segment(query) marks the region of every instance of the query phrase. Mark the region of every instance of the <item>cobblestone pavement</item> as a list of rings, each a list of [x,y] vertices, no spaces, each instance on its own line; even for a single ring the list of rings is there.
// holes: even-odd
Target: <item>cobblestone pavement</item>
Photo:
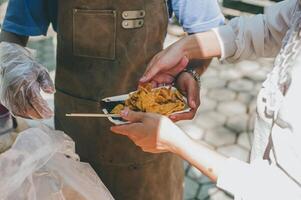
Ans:
[[[248,161],[251,143],[254,120],[254,113],[256,105],[256,96],[261,85],[271,67],[271,60],[262,59],[254,61],[245,61],[235,64],[221,64],[218,60],[214,60],[207,71],[202,78],[202,88],[201,93],[202,103],[196,117],[191,121],[182,121],[177,124],[194,139],[202,143],[226,156],[232,156],[244,161]],[[185,200],[224,200],[233,199],[230,195],[216,188],[213,183],[195,168],[185,163]],[[52,77],[54,78],[55,62],[55,40],[51,37],[55,35],[51,32],[50,36],[42,38],[36,38],[30,41],[29,47],[37,49],[37,59],[49,69]],[[183,34],[182,29],[176,26],[170,26],[168,35],[166,39],[165,46],[167,46],[180,38]],[[43,95],[53,108],[53,95]],[[41,121],[53,128],[53,119]],[[27,123],[31,126],[37,126],[40,122],[27,120]],[[3,13],[3,7],[0,6],[0,18]]]

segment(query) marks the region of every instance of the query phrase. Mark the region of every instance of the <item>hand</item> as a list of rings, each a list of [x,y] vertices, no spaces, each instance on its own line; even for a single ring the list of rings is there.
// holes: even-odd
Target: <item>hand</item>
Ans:
[[[17,116],[33,119],[37,119],[50,118],[53,114],[46,101],[42,97],[40,93],[40,89],[47,93],[55,93],[54,85],[48,73],[47,69],[35,61],[28,50],[16,44],[4,42],[0,43],[0,63],[1,75],[0,100],[3,105],[9,109],[11,113]]]
[[[196,59],[208,59],[221,56],[221,48],[217,37],[214,32],[210,31],[188,36],[184,38],[173,44],[164,50],[155,55],[148,65],[146,70],[143,76],[140,80],[141,83],[152,82],[155,84],[166,83],[170,83],[173,78],[187,66],[189,60]]]
[[[131,124],[111,127],[111,131],[112,131],[118,134],[124,135],[128,137],[138,146],[145,152],[156,153],[168,152],[179,153],[178,150],[182,146],[184,142],[188,140],[188,136],[169,119],[166,117],[157,114],[137,112],[131,111],[127,108],[121,114],[124,119],[131,122]]]
[[[185,69],[189,61],[188,57],[185,54],[182,47],[182,43],[181,42],[177,42],[170,46],[166,49],[160,52],[156,55],[153,58],[148,65],[146,70],[143,76],[140,80],[141,83],[150,82],[152,82],[155,87],[160,85],[161,84],[168,84],[173,82],[175,77],[182,71]]]
[[[171,115],[169,118],[175,122],[181,120],[189,120],[193,119],[196,113],[198,108],[200,105],[200,87],[198,83],[193,77],[190,73],[184,72],[179,75],[179,76],[176,81],[176,85],[178,89],[183,95],[187,97],[188,102],[188,106],[191,108],[189,112]]]
[[[157,74],[152,78],[150,82],[154,88],[166,85],[172,85],[172,83],[174,83],[176,76],[181,72],[182,72],[186,65],[188,65],[185,63],[189,61],[185,59],[187,58],[184,58],[178,66],[177,64],[177,67],[171,69],[163,72],[161,72]]]

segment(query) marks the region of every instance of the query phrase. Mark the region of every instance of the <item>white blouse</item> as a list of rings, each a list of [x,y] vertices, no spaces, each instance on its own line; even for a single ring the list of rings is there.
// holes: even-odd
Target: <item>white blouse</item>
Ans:
[[[284,95],[279,95],[275,99],[280,102],[276,117],[274,119],[267,116],[265,98],[270,89],[268,86],[271,80],[267,79],[263,85],[263,88],[258,96],[257,107],[257,117],[254,134],[254,140],[252,150],[251,163],[246,163],[233,158],[229,158],[226,166],[217,181],[217,186],[233,194],[235,199],[244,200],[301,200],[301,116],[299,112],[301,113],[301,46],[297,57],[288,73],[290,80],[288,92]],[[275,57],[279,52],[283,44],[285,45],[287,41],[286,33],[292,25],[294,17],[301,16],[300,6],[298,0],[288,0],[276,4],[267,9],[266,14],[252,17],[242,17],[233,19],[226,25],[213,30],[216,34],[222,48],[222,59],[233,62],[245,59],[251,59],[257,57]],[[263,155],[269,140],[274,144],[270,154],[271,163],[263,159]]]

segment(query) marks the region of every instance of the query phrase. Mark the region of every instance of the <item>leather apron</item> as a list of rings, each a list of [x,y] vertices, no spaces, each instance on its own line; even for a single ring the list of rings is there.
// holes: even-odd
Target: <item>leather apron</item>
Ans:
[[[116,199],[125,200],[179,200],[183,198],[183,164],[180,158],[170,154],[153,154],[145,153],[127,138],[110,132],[111,123],[107,119],[85,118],[67,118],[64,114],[72,112],[101,112],[100,100],[106,97],[127,93],[136,89],[139,78],[143,73],[147,64],[154,55],[161,50],[165,39],[168,21],[167,7],[165,0],[64,0],[59,2],[57,67],[56,76],[55,113],[55,122],[56,128],[65,132],[71,136],[76,143],[76,150],[83,162],[89,162]]]

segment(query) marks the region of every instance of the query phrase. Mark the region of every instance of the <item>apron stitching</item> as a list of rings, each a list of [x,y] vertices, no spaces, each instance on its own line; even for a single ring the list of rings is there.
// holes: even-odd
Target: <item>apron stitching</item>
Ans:
[[[63,95],[76,99],[80,101],[86,101],[88,103],[93,104],[98,106],[100,105],[99,101],[98,101],[91,99],[80,97],[73,95],[68,92],[64,92],[66,91],[59,89],[58,87],[54,88],[60,93]],[[98,99],[100,98],[99,96]]]

